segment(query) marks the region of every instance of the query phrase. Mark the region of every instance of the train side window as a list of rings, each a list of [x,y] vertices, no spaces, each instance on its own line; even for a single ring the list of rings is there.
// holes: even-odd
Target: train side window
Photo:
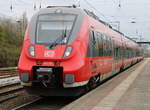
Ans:
[[[110,41],[110,37],[106,35],[106,56],[112,56],[110,55],[111,53],[111,48]]]
[[[98,41],[99,35],[98,37],[98,32],[94,31],[94,38],[95,42],[94,40],[95,44],[95,57],[98,57],[99,55],[99,48]]]
[[[91,30],[90,35],[89,48],[88,47],[89,52],[88,52],[91,57],[95,57],[99,56],[98,40],[97,33],[97,32],[93,30]]]
[[[111,43],[110,36],[107,37],[108,47],[108,56],[111,56]]]
[[[106,43],[105,48],[105,56],[108,56],[108,40],[107,35],[105,35],[105,39]]]
[[[118,57],[119,61],[121,56],[120,55],[120,48],[122,47],[118,46]]]
[[[117,55],[119,61],[120,59],[120,46],[118,46],[118,52]]]
[[[112,46],[111,37],[109,35],[109,56],[112,56]]]
[[[107,35],[105,35],[105,56],[109,55],[108,54],[108,50],[107,39]]]
[[[99,56],[103,56],[103,36],[100,32],[98,35],[99,35],[99,40],[98,38],[99,44]]]
[[[113,37],[112,42],[112,50],[113,54],[112,52],[113,55],[112,55],[115,59],[116,55],[116,48],[115,50],[116,46],[115,39]]]
[[[105,38],[104,34],[102,34],[103,40],[103,56],[105,56]]]
[[[106,50],[107,52],[106,45],[106,37],[103,33],[103,56],[106,56]]]
[[[96,43],[96,37],[95,39],[96,32],[92,31],[92,44],[95,45]]]
[[[118,46],[115,42],[114,47],[114,57],[117,61],[118,59]]]
[[[93,46],[94,48],[93,43],[93,35],[94,35],[92,30],[91,29],[89,37],[88,46],[87,56],[89,57],[93,57],[94,56],[94,52],[93,54],[94,50]]]
[[[114,55],[113,54],[113,51],[112,53],[113,49],[112,45],[112,41],[111,37],[109,37],[110,39],[110,56]]]
[[[124,58],[127,59],[127,47],[125,45],[124,50]]]
[[[121,46],[119,46],[119,59],[120,61],[122,57],[121,54]]]
[[[122,60],[123,56],[123,47],[121,45],[120,50],[120,57]]]

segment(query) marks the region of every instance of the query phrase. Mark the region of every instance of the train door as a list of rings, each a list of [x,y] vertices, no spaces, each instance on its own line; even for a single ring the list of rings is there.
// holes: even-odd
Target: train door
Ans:
[[[109,69],[110,75],[113,70],[113,44],[112,39],[109,35],[109,58],[110,70]]]
[[[115,41],[113,37],[112,39],[112,74],[115,74],[116,70],[117,60],[117,53],[115,47],[116,49]]]
[[[101,74],[105,73],[104,64],[104,44],[103,46],[104,40],[104,36],[103,38],[104,35],[103,34],[98,32],[98,40],[99,54],[99,67],[100,69],[99,70]]]
[[[91,57],[90,60],[91,70],[93,77],[96,73],[97,74],[98,65],[97,61],[98,63],[97,59],[98,60],[97,58],[99,55],[98,40],[97,42],[96,32],[93,30],[91,30],[90,35],[90,39],[88,49],[88,56]]]
[[[120,61],[121,59],[121,70],[123,68],[125,57],[124,59],[124,54],[125,46],[123,42],[124,42],[122,36],[121,37],[121,45],[122,45],[120,50],[121,54],[120,52],[121,57]]]
[[[105,57],[106,56],[105,61],[106,69],[106,74],[107,72],[108,76],[111,76],[109,74],[111,73],[112,69],[112,63],[111,50],[111,43],[110,36],[109,35],[105,35],[106,45],[106,46],[105,50],[106,48],[105,52],[106,50],[105,55],[106,53]]]
[[[107,37],[104,33],[103,36],[103,72],[105,77],[107,77],[107,73],[106,75],[107,71]]]

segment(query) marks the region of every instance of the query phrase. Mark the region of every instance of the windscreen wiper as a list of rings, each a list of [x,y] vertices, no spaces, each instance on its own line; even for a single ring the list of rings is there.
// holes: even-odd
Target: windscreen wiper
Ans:
[[[57,38],[54,42],[50,44],[49,48],[52,48],[58,44],[62,44],[66,43],[61,41],[64,40],[67,36],[67,26],[63,31],[61,36]],[[63,43],[60,43],[61,42]]]
[[[68,41],[64,41],[68,39],[66,39],[67,37],[67,27],[66,27],[62,35],[62,43],[60,44],[64,44]]]

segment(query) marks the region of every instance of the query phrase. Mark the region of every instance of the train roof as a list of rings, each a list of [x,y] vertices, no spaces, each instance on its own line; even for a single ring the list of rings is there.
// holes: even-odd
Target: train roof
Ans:
[[[85,12],[90,16],[97,20],[103,24],[107,26],[116,32],[122,35],[128,39],[136,43],[136,41],[135,41],[129,37],[125,35],[121,32],[113,28],[112,27],[112,26],[107,23],[108,22],[103,21],[100,19],[99,18],[98,16],[97,16],[92,12],[84,9]]]
[[[41,9],[37,14],[39,15],[40,14],[55,13],[62,13],[75,14],[79,15],[83,17],[83,16],[87,16],[87,15],[93,18],[103,24],[116,32],[120,34],[126,38],[134,42],[135,43],[137,42],[132,39],[126,36],[121,32],[111,27],[113,26],[110,25],[106,22],[102,20],[91,11],[84,9],[78,8],[78,7],[74,5],[70,6],[49,6],[46,8]]]
[[[46,8],[44,8],[40,10],[37,14],[41,14],[54,13],[63,13],[74,14],[79,15],[86,16],[86,13],[84,12],[85,11],[80,8],[76,8],[75,6],[49,6]]]

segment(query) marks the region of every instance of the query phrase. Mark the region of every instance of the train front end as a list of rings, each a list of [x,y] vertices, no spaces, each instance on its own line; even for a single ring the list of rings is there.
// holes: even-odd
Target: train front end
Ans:
[[[81,91],[80,87],[86,85],[88,82],[86,75],[82,75],[84,71],[88,71],[84,68],[85,66],[85,61],[82,59],[85,59],[85,51],[86,46],[81,45],[79,34],[82,25],[82,21],[84,16],[78,9],[69,8],[71,9],[65,8],[48,8],[40,11],[32,17],[31,21],[27,28],[25,35],[24,42],[18,66],[21,83],[26,89],[29,93],[36,94],[46,96],[72,96]]]

